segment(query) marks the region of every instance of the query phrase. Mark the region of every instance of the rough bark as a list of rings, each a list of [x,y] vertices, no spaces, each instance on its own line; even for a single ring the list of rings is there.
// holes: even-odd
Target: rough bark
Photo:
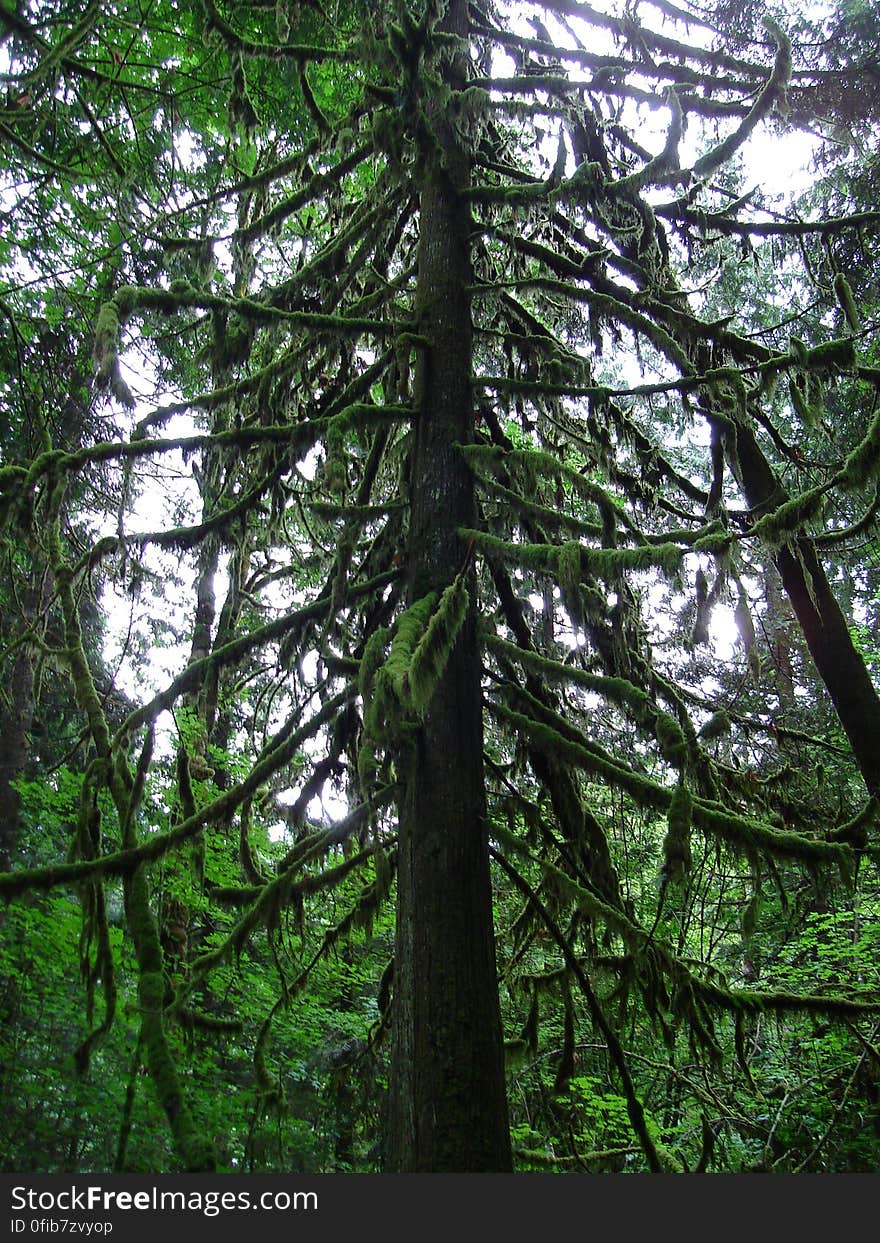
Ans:
[[[450,1172],[509,1171],[511,1163],[494,940],[482,762],[481,664],[473,603],[424,721],[401,764],[404,791],[399,810],[398,895],[391,1077],[385,1168],[395,1172]],[[410,603],[449,584],[463,568],[467,553],[456,531],[473,523],[475,508],[472,479],[454,445],[472,439],[471,363],[472,337],[467,288],[471,281],[469,212],[457,192],[467,179],[467,163],[450,141],[442,167],[435,154],[422,186],[418,288],[420,331],[431,344],[424,350],[418,380],[419,415],[411,476],[411,520],[408,555]],[[467,33],[466,5],[453,0],[445,19],[446,29]]]

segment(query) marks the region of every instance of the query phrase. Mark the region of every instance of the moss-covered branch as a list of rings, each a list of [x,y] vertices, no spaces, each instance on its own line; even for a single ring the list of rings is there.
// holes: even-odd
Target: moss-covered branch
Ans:
[[[487,709],[500,723],[520,732],[546,753],[558,756],[614,787],[624,790],[639,806],[666,814],[672,801],[673,791],[620,764],[596,744],[589,743],[581,734],[579,742],[572,738],[573,727],[557,718],[557,728],[513,710],[502,704],[492,702]],[[812,863],[822,861],[838,863],[852,862],[852,850],[842,844],[812,839],[792,831],[778,829],[769,824],[738,813],[702,798],[693,800],[693,823],[709,836],[716,836],[747,853],[759,850],[771,855]]]
[[[658,568],[667,574],[675,574],[680,568],[684,550],[674,544],[648,544],[635,548],[605,548],[599,549],[579,546],[580,560],[576,582],[597,578],[613,581],[624,571]],[[463,539],[470,540],[485,553],[523,568],[554,575],[559,580],[570,577],[565,571],[568,544],[563,545],[511,543],[484,532],[463,528],[459,531]]]

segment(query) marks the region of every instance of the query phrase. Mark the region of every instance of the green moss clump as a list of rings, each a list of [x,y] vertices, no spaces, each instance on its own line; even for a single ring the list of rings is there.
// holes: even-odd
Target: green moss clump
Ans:
[[[135,403],[130,389],[121,374],[118,354],[120,327],[120,314],[118,304],[112,300],[103,304],[99,313],[96,327],[93,351],[93,360],[96,370],[96,382],[99,388],[108,389],[125,407],[132,408]]]
[[[413,708],[419,718],[424,716],[437,686],[444,672],[450,655],[467,614],[470,599],[467,584],[463,575],[459,575],[444,591],[412,656],[409,673],[409,689]]]
[[[401,704],[408,702],[410,698],[409,678],[411,661],[415,648],[425,631],[437,600],[436,593],[431,592],[413,604],[400,617],[391,644],[388,657],[383,668],[386,675],[390,681],[396,697]]]
[[[376,673],[383,662],[386,647],[391,634],[390,628],[383,627],[376,630],[371,634],[365,645],[361,659],[358,677],[358,689],[363,700],[367,701],[372,691]]]
[[[872,475],[880,458],[880,409],[874,417],[864,438],[846,458],[841,473],[841,479],[845,486],[855,488],[863,486]]]
[[[580,564],[579,580],[586,575],[613,582],[625,571],[657,568],[670,577],[680,570],[684,550],[673,543],[645,544],[632,548],[587,548],[572,540],[563,549],[553,544],[519,544],[506,541],[488,533],[468,528],[460,528],[459,535],[466,540],[471,540],[481,549],[521,568],[548,572],[556,576],[562,587],[562,575],[569,577],[574,566],[575,548]]]
[[[386,658],[382,660],[390,631],[377,631],[368,642],[362,658],[359,682],[364,702],[363,731],[357,771],[364,782],[374,779],[379,769],[381,752],[399,748],[426,713],[467,614],[470,598],[465,576],[459,575],[438,598],[435,592],[429,593],[409,607],[398,619]]]
[[[852,332],[858,332],[860,328],[860,319],[853,295],[847,279],[842,272],[838,272],[835,276],[833,284],[834,293],[843,311],[848,325]]]
[[[806,362],[811,369],[819,369],[832,371],[843,370],[854,365],[855,361],[855,347],[851,338],[839,338],[824,343],[809,350]]]
[[[798,377],[789,377],[789,393],[793,408],[804,425],[810,429],[814,429],[821,419],[823,411],[822,401],[816,402],[811,399],[814,390],[808,381],[813,377],[808,377],[806,384]]]
[[[654,731],[664,759],[668,762],[676,766],[683,764],[687,757],[687,742],[679,725],[670,715],[664,712],[658,712],[655,720]]]
[[[676,881],[684,877],[690,869],[692,861],[690,838],[693,804],[690,790],[681,782],[675,789],[667,813],[667,829],[663,849],[664,856],[663,873],[670,881]]]
[[[581,580],[581,547],[578,541],[570,540],[559,549],[557,560],[557,573],[559,584],[563,591],[574,597],[578,594]]]
[[[826,500],[826,487],[817,486],[787,501],[757,521],[752,528],[753,532],[772,545],[778,546],[784,543],[803,528],[806,523],[821,516]]]
[[[708,742],[714,740],[727,734],[731,728],[730,718],[726,710],[722,708],[715,712],[701,728],[698,735],[701,742]]]

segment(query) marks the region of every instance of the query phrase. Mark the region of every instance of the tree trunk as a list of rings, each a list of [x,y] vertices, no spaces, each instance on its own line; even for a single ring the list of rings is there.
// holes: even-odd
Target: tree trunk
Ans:
[[[8,691],[0,699],[0,871],[8,871],[14,866],[18,840],[20,797],[14,783],[22,777],[30,750],[30,733],[33,722],[34,706],[34,674],[32,660],[28,649],[22,645],[15,655]],[[39,603],[39,590],[32,582],[24,592],[23,621],[27,626],[33,623]]]
[[[394,1172],[447,1172],[510,1171],[511,1162],[494,939],[483,778],[481,664],[473,603],[412,749],[401,761],[404,790],[399,809],[398,892],[391,1077],[385,1168]],[[463,568],[467,553],[456,531],[474,522],[475,503],[471,476],[454,446],[472,439],[472,336],[467,288],[471,281],[469,213],[457,190],[467,183],[468,166],[449,134],[443,167],[434,153],[422,186],[418,287],[420,330],[431,344],[424,350],[417,380],[418,421],[411,479],[411,519],[408,558],[410,603],[449,584]],[[467,34],[466,3],[452,0],[443,23],[446,31]]]
[[[818,672],[828,691],[870,793],[880,796],[880,699],[863,660],[853,645],[846,619],[832,591],[812,543],[807,537],[801,536],[777,550],[774,559]],[[775,508],[789,499],[763,454],[750,428],[740,425],[737,430],[737,459],[731,466],[740,483],[749,506],[757,516]]]

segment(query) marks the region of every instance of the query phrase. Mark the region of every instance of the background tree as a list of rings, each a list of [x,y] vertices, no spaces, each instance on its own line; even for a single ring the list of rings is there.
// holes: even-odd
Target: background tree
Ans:
[[[24,801],[23,833],[6,829],[4,895],[22,900],[4,924],[4,954],[18,980],[42,928],[82,966],[83,1011],[47,967],[72,1063],[58,1065],[57,1110],[74,1116],[68,1153],[27,1154],[34,1163],[124,1168],[353,1168],[495,1171],[520,1168],[857,1168],[872,1161],[860,1118],[876,1105],[876,937],[877,689],[872,677],[871,590],[858,541],[874,541],[879,441],[870,243],[879,224],[840,153],[842,114],[828,113],[829,85],[863,110],[847,123],[854,147],[873,138],[875,64],[843,14],[826,28],[718,10],[428,3],[215,6],[194,13],[122,3],[2,9],[9,87],[0,136],[9,155],[5,391],[10,417],[0,476],[6,547],[2,621],[12,735],[4,799]],[[746,187],[741,164],[760,129],[776,136],[791,119],[813,130],[824,177],[798,205]],[[12,1093],[21,1095],[39,1038],[31,1005],[10,994]],[[99,1057],[115,1086],[120,1123],[92,1088]],[[57,665],[74,696],[63,705],[33,669]],[[145,1143],[145,1118],[162,1110],[169,1146]],[[739,639],[722,661],[716,619],[727,615]],[[77,1144],[78,1118],[101,1119],[99,1143]],[[22,744],[43,718],[53,747]],[[791,1101],[808,1101],[806,1125],[795,1123]],[[83,922],[73,946],[69,894]]]

